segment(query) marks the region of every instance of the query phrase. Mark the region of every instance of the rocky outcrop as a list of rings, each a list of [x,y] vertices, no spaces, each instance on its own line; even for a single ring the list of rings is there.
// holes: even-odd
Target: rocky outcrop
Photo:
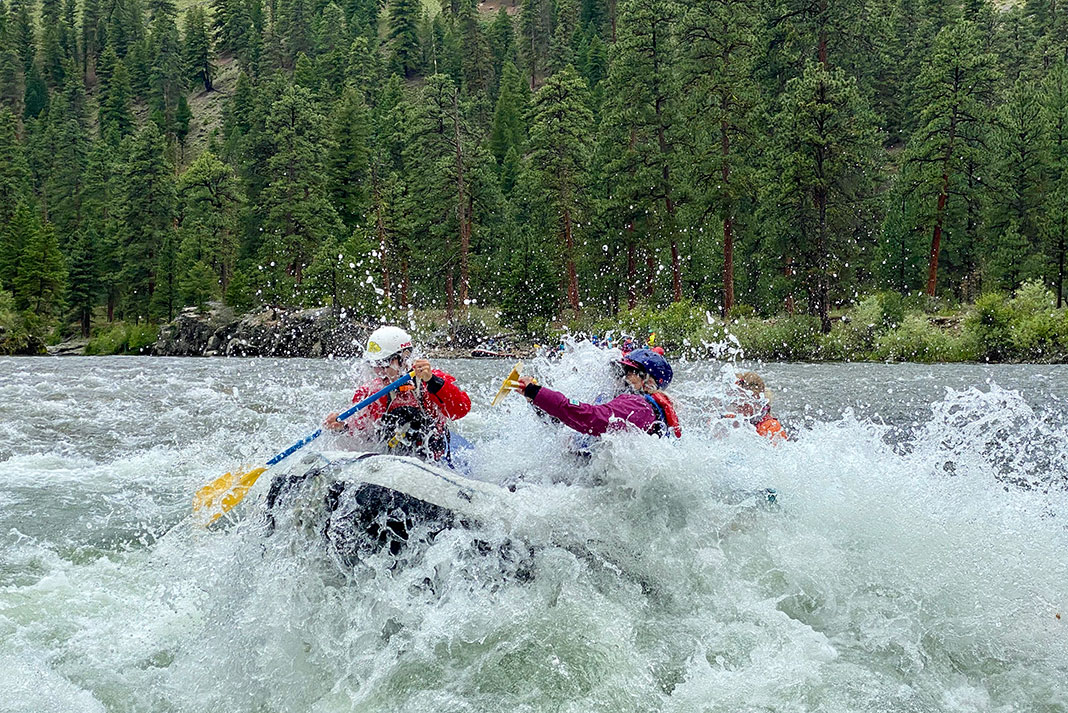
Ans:
[[[359,354],[370,330],[367,324],[337,317],[330,308],[294,310],[268,306],[237,319],[229,309],[219,304],[212,304],[209,312],[203,313],[191,308],[185,310],[173,321],[163,326],[153,350],[153,354],[171,356],[306,357],[349,357]]]
[[[47,354],[51,356],[78,356],[85,355],[86,348],[89,342],[89,338],[82,338],[80,337],[63,342],[59,344],[47,347]]]

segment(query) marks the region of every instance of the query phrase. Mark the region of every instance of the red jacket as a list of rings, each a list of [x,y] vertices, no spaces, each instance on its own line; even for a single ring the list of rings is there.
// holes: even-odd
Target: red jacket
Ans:
[[[434,370],[432,378],[424,384],[418,382],[406,385],[372,403],[347,421],[350,429],[357,430],[364,430],[372,426],[387,413],[391,406],[402,405],[419,405],[428,413],[432,415],[440,426],[444,426],[449,420],[458,420],[470,412],[471,404],[469,396],[455,384],[455,377],[441,370]],[[355,393],[353,399],[354,403],[363,400],[388,384],[388,380],[376,380],[360,387]]]

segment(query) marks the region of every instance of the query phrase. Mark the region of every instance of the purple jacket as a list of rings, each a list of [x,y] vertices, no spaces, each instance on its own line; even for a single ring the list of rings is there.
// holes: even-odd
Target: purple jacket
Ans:
[[[591,435],[601,435],[610,429],[615,430],[622,430],[628,423],[650,433],[657,423],[657,415],[652,407],[643,396],[631,393],[625,393],[603,404],[589,404],[570,401],[560,392],[542,386],[537,392],[533,400],[533,404],[549,415],[558,419],[569,427],[581,433]]]

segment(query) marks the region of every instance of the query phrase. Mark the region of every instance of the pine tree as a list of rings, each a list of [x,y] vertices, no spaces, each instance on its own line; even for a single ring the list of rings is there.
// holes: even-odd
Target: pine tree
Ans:
[[[218,284],[220,293],[225,293],[235,269],[239,244],[241,211],[243,206],[243,198],[238,180],[232,169],[209,152],[203,152],[180,177],[178,185],[181,245],[178,260],[178,274],[186,274],[197,265],[206,265],[213,275],[213,283]]]
[[[1057,297],[1057,308],[1064,304],[1066,257],[1066,247],[1068,243],[1068,59],[1059,59],[1051,67],[1043,82],[1040,98],[1045,126],[1048,151],[1047,199],[1044,241],[1051,265],[1052,279]]]
[[[38,62],[33,61],[26,76],[25,87],[25,95],[23,103],[24,117],[30,119],[39,117],[42,111],[47,107],[49,91]]]
[[[0,107],[0,234],[11,221],[16,206],[23,199],[29,197],[30,187],[30,172],[26,161],[24,149],[18,139],[18,119],[9,111]],[[10,284],[1,272],[0,282]]]
[[[832,280],[840,288],[845,287],[844,273],[853,260],[858,236],[875,233],[877,225],[864,225],[863,204],[874,196],[880,139],[876,129],[877,121],[858,92],[856,82],[839,70],[831,71],[819,62],[809,62],[802,76],[788,82],[781,110],[773,121],[779,132],[766,185],[769,191],[763,203],[780,207],[768,228],[778,235],[782,252],[796,256],[803,270],[802,283],[808,294],[811,314],[819,317],[824,332],[829,331]]]
[[[95,63],[102,49],[102,33],[103,28],[101,10],[101,0],[85,0],[82,11],[81,43],[82,47],[82,70],[84,74],[88,74],[90,65]]]
[[[462,76],[462,85],[466,94],[481,97],[495,85],[495,78],[492,71],[493,61],[491,45],[479,20],[478,11],[472,6],[468,6],[459,21],[463,51],[461,60]]]
[[[470,278],[470,248],[474,222],[471,174],[474,161],[470,129],[460,112],[458,90],[453,81],[441,73],[428,78],[419,98],[412,121],[412,135],[404,149],[405,167],[412,172],[411,207],[417,226],[415,233],[431,240],[424,245],[435,253],[435,261],[444,272],[447,320],[451,323],[455,308],[466,309],[469,300]],[[458,295],[455,286],[454,265],[459,262],[459,283]]]
[[[355,230],[365,219],[370,200],[370,156],[369,147],[371,123],[371,116],[359,92],[353,86],[345,88],[331,116],[331,132],[334,142],[328,160],[330,194],[340,217],[348,230]]]
[[[287,66],[292,66],[296,59],[301,53],[308,54],[313,53],[311,24],[313,11],[313,6],[310,0],[286,0],[278,3],[278,19],[275,29],[283,40],[288,61]]]
[[[74,241],[70,252],[69,285],[67,295],[68,306],[71,314],[79,323],[83,337],[89,337],[93,310],[100,296],[100,286],[98,270],[97,242],[99,238],[91,227],[80,232]]]
[[[39,218],[27,199],[22,199],[16,205],[7,223],[0,232],[0,285],[14,287],[20,274],[23,253],[26,247],[41,229]]]
[[[66,96],[58,94],[53,97],[45,128],[49,153],[47,160],[46,177],[42,190],[42,205],[48,218],[65,243],[77,233],[81,220],[81,196],[89,146],[88,136],[84,127],[78,120],[76,113],[70,109]]]
[[[180,275],[178,287],[181,299],[184,304],[195,306],[199,311],[204,311],[207,303],[211,300],[219,298],[220,290],[216,276],[210,267],[202,262],[196,262]]]
[[[194,6],[187,11],[185,17],[184,57],[186,65],[189,69],[192,80],[202,84],[206,92],[212,91],[212,82],[215,71],[211,39],[208,33],[206,16],[203,8]]]
[[[266,131],[271,140],[273,152],[266,164],[271,180],[261,196],[260,213],[265,215],[262,259],[270,278],[269,294],[278,299],[291,301],[294,291],[302,282],[304,269],[324,239],[340,230],[338,218],[327,198],[325,166],[330,144],[326,130],[326,120],[316,110],[310,93],[303,88],[291,86],[285,89],[280,97],[271,107],[266,122]]]
[[[516,41],[515,32],[512,21],[505,8],[501,7],[488,31],[489,43],[493,59],[493,76],[500,81],[506,64],[510,62],[514,64],[518,62],[518,55],[516,51]]]
[[[1046,193],[1045,182],[1049,158],[1046,125],[1036,86],[1025,80],[1019,80],[999,108],[990,144],[993,157],[993,189],[986,223],[996,245],[1000,236],[1010,234],[1010,225],[1027,249],[1024,253],[1039,257],[1041,236],[1046,231],[1042,206]],[[1040,275],[1024,273],[1022,280],[1013,279],[1013,289],[1024,279]]]
[[[391,49],[391,66],[394,71],[402,74],[406,78],[412,78],[421,68],[418,29],[421,7],[419,0],[391,0],[388,7],[388,43]]]
[[[526,112],[524,82],[514,64],[507,62],[504,66],[489,142],[490,149],[498,164],[502,165],[509,150],[514,148],[521,153],[524,147],[526,130],[523,119]]]
[[[756,31],[759,19],[747,0],[697,0],[688,6],[682,25],[681,33],[684,58],[681,64],[681,80],[687,99],[683,105],[685,132],[692,147],[690,182],[696,195],[696,212],[702,216],[716,216],[722,224],[723,246],[723,315],[727,315],[735,303],[734,274],[734,247],[736,223],[741,202],[750,190],[749,161],[738,153],[750,121],[750,115],[759,104],[758,89],[751,80],[752,63],[755,58]]]
[[[8,19],[6,9],[0,4],[0,108],[6,107],[12,114],[21,115],[25,96],[25,84],[24,71],[21,59],[14,44],[14,29]]]
[[[621,5],[618,29],[618,40],[613,47],[606,98],[602,121],[613,126],[609,133],[616,144],[612,150],[615,171],[627,186],[618,192],[629,196],[626,200],[648,213],[650,234],[646,243],[666,243],[671,252],[672,301],[682,300],[682,277],[676,209],[680,195],[678,158],[676,151],[679,90],[675,57],[674,25],[677,7],[672,0],[627,0]],[[651,290],[654,275],[648,277]]]
[[[213,0],[213,24],[219,51],[243,58],[249,47],[250,36],[253,30],[253,26],[248,6],[247,0]]]
[[[572,67],[566,67],[548,79],[535,96],[531,110],[530,145],[531,164],[554,207],[559,220],[558,230],[567,276],[567,293],[569,305],[576,314],[581,310],[576,264],[575,226],[584,218],[582,211],[584,195],[589,178],[589,153],[593,116],[586,103],[587,86]]]
[[[124,308],[126,315],[135,319],[149,316],[152,296],[156,288],[160,267],[167,268],[167,260],[160,261],[161,254],[170,244],[174,226],[175,198],[174,172],[166,157],[166,140],[154,122],[147,122],[136,134],[124,141],[124,160],[120,165],[121,172],[117,194],[118,227],[116,234],[122,236],[122,283],[125,289]],[[170,275],[162,275],[166,282]]]
[[[184,94],[179,94],[174,116],[174,133],[181,151],[182,158],[184,161],[185,141],[190,129],[190,122],[192,118],[192,112],[186,99]]]
[[[185,71],[181,44],[172,6],[165,1],[153,16],[150,49],[151,65],[149,85],[151,90],[150,104],[154,111],[161,111],[166,118],[165,124],[169,133],[175,133],[174,119],[179,97],[184,88]]]
[[[918,79],[917,100],[920,104],[919,128],[910,140],[905,158],[904,179],[908,182],[915,200],[930,201],[931,211],[925,222],[932,232],[927,288],[927,294],[933,297],[936,291],[943,230],[945,226],[950,195],[959,195],[967,190],[961,186],[960,167],[968,156],[976,152],[988,119],[987,107],[996,79],[993,57],[982,51],[980,39],[974,26],[962,19],[938,32],[931,54]]]
[[[536,88],[538,79],[543,75],[548,65],[549,46],[552,34],[552,5],[550,0],[522,0],[519,24],[519,51],[524,63],[525,72],[530,78],[530,85],[532,90]]]
[[[55,314],[61,309],[63,297],[66,286],[67,272],[64,258],[60,250],[54,229],[50,223],[46,223],[29,237],[20,257],[18,271],[12,283],[17,307],[21,309],[28,309],[40,316],[47,316]]]
[[[99,122],[101,136],[106,139],[112,136],[119,140],[131,133],[135,127],[131,106],[133,95],[126,66],[123,61],[115,58],[110,80],[101,84],[101,93],[99,109]],[[102,64],[113,50],[109,44],[101,56]]]
[[[91,146],[84,176],[83,207],[87,229],[93,231],[97,237],[95,244],[96,273],[99,280],[99,286],[107,308],[107,321],[112,322],[122,294],[122,227],[119,218],[122,206],[119,196],[121,177],[116,169],[115,144],[101,139]]]
[[[150,301],[150,315],[157,320],[170,321],[174,319],[180,298],[180,288],[181,276],[178,271],[177,240],[174,230],[162,231],[160,241],[156,247],[156,261],[153,273],[153,289]]]

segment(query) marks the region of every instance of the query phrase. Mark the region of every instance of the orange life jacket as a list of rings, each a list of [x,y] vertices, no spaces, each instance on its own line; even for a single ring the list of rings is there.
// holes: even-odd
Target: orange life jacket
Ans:
[[[756,424],[756,430],[758,434],[769,439],[773,442],[777,442],[780,440],[788,440],[787,434],[779,421],[775,418],[769,415]]]
[[[667,429],[675,438],[681,438],[682,434],[681,426],[675,409],[669,397],[662,392],[658,392],[651,394],[643,394],[648,399],[653,402]]]

